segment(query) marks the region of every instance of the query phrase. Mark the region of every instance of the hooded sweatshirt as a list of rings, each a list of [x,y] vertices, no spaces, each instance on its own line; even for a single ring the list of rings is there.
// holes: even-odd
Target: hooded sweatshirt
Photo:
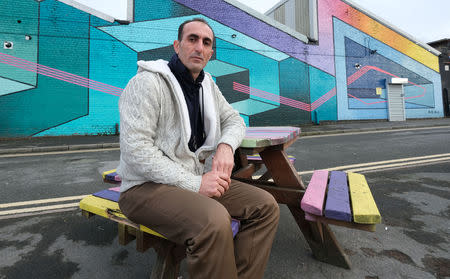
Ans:
[[[117,170],[122,179],[120,191],[123,192],[134,186],[139,185],[148,181],[172,185],[195,192],[199,191],[203,173],[207,170],[201,161],[210,157],[216,149],[218,144],[225,143],[231,146],[234,151],[238,148],[245,134],[245,125],[238,112],[231,107],[225,99],[209,73],[205,72],[205,76],[202,82],[204,105],[200,107],[204,118],[205,140],[202,146],[193,153],[187,145],[191,137],[191,128],[188,109],[181,87],[164,60],[156,61],[138,61],[139,71],[129,82],[119,100],[120,124],[120,143],[121,153],[119,166]]]

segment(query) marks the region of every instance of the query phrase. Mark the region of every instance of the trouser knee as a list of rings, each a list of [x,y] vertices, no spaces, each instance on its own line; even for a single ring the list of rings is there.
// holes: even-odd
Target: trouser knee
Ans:
[[[279,219],[280,211],[279,206],[277,202],[273,196],[271,194],[267,193],[267,194],[262,201],[261,206],[263,215],[269,216],[275,220],[277,220]]]

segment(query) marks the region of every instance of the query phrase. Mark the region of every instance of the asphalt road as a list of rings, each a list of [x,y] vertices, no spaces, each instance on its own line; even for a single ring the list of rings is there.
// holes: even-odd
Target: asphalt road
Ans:
[[[421,130],[311,137],[300,138],[287,152],[296,156],[296,169],[302,172],[305,181],[309,180],[309,170],[342,166],[346,170],[362,166],[383,218],[375,233],[371,233],[338,227],[332,227],[336,237],[348,254],[353,266],[350,271],[315,261],[294,220],[285,206],[281,206],[280,224],[264,278],[450,278],[450,247],[449,243],[450,221],[450,128]],[[117,244],[116,224],[103,218],[84,219],[74,208],[55,208],[53,213],[41,214],[26,211],[31,208],[77,203],[77,199],[48,203],[35,201],[42,199],[78,196],[91,193],[108,187],[101,182],[100,173],[117,166],[119,151],[103,151],[14,157],[0,156],[0,278],[145,278],[149,275],[155,252],[151,251],[142,254],[135,251],[134,242],[124,247]],[[27,204],[12,206],[12,202],[31,201]],[[187,278],[184,265],[182,274]],[[14,213],[4,214],[7,210]]]

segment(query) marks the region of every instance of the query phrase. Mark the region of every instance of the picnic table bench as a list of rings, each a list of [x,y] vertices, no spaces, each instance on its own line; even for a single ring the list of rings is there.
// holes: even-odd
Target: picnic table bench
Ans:
[[[368,231],[374,231],[376,223],[381,222],[381,218],[366,181],[364,175],[340,172],[332,172],[329,178],[329,171],[323,170],[315,171],[307,189],[293,165],[295,158],[288,156],[284,151],[297,140],[300,134],[300,128],[292,127],[251,127],[246,130],[246,135],[240,147],[235,153],[235,167],[233,171],[232,178],[248,183],[261,188],[271,193],[280,204],[286,204],[309,245],[315,258],[321,261],[345,268],[350,268],[350,261],[327,224],[331,224]],[[152,273],[151,278],[175,278],[178,273],[180,264],[185,255],[185,248],[171,242],[161,235],[147,227],[131,222],[121,213],[117,203],[119,196],[118,188],[113,187],[86,197],[80,202],[80,207],[84,216],[90,217],[96,215],[108,218],[118,223],[119,243],[125,245],[136,238],[137,250],[143,252],[152,246],[158,255]],[[112,170],[103,174],[104,181],[111,183],[120,183],[120,177]],[[264,165],[267,172],[258,178],[254,178],[254,174]],[[232,225],[233,233],[238,233],[239,224],[236,220]],[[348,199],[344,198],[347,192]],[[369,207],[370,214],[366,212]]]

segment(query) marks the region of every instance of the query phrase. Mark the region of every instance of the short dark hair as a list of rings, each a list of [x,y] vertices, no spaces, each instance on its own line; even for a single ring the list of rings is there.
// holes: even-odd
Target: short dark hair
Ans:
[[[194,18],[192,19],[184,21],[179,27],[178,30],[178,41],[180,41],[182,40],[184,27],[186,24],[193,22],[199,22],[203,23],[208,26],[211,30],[213,34],[213,47],[215,44],[215,36],[214,32],[212,28],[205,19],[201,18]]]

